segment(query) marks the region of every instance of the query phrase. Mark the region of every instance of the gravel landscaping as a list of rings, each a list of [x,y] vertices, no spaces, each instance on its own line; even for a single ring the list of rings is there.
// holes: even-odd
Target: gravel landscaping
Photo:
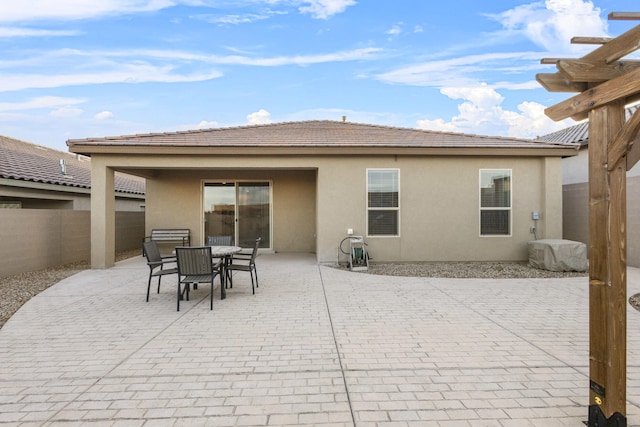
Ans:
[[[533,268],[525,262],[435,262],[433,263],[396,263],[391,264],[375,263],[370,265],[369,271],[360,274],[372,274],[413,277],[468,278],[502,279],[507,278],[548,278],[587,277],[587,273],[571,272],[555,272]],[[88,262],[81,262],[38,271],[0,278],[0,328],[26,302],[31,298],[54,284],[89,267]],[[140,255],[138,250],[119,254],[116,259],[121,260]],[[640,294],[636,294],[629,299],[630,304],[640,311]]]

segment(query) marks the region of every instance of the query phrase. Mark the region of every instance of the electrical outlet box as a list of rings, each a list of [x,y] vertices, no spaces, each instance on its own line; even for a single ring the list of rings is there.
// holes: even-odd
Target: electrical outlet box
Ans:
[[[538,220],[540,219],[540,215],[539,212],[535,211],[533,212],[532,213],[532,220]]]
[[[348,228],[347,230],[347,234],[349,235],[353,235],[353,230],[352,228]]]

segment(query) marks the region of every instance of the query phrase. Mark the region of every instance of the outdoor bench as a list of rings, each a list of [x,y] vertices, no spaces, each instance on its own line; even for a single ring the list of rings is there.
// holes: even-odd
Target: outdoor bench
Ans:
[[[190,229],[153,229],[150,236],[145,237],[143,241],[154,241],[159,244],[170,244],[170,243],[182,246],[190,246]]]

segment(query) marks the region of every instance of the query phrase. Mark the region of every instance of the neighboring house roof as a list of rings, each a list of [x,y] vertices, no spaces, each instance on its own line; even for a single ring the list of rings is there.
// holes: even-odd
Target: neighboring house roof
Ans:
[[[91,170],[89,158],[53,149],[0,135],[0,178],[17,180],[64,186],[91,189]],[[145,181],[137,177],[133,177],[116,172],[115,181],[116,192],[142,195],[145,195]],[[65,174],[62,170],[61,160],[64,161]]]
[[[165,133],[158,133],[97,138],[75,139],[66,142],[71,151],[85,154],[98,153],[114,153],[123,151],[150,154],[160,152],[164,149],[180,149],[182,154],[194,154],[199,149],[213,149],[239,153],[243,150],[260,149],[265,152],[284,151],[318,150],[324,152],[337,152],[344,149],[363,150],[370,154],[375,154],[376,150],[391,149],[399,152],[408,149],[446,149],[450,151],[460,149],[552,149],[577,150],[577,145],[522,139],[429,131],[416,129],[333,121],[300,121],[261,125],[221,128]],[[193,151],[183,151],[188,148]]]
[[[541,141],[557,143],[579,143],[582,148],[588,146],[589,130],[589,124],[588,119],[575,125],[537,138],[537,140]],[[639,107],[640,109],[640,104],[635,104],[637,105],[630,106],[625,109],[625,119],[628,120]]]

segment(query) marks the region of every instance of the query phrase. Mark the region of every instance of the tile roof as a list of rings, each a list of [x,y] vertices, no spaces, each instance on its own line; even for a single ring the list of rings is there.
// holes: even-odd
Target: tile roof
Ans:
[[[53,149],[0,135],[0,178],[10,179],[82,188],[91,188],[91,167],[89,158]],[[141,195],[145,194],[145,180],[116,172],[115,187],[117,192]],[[66,175],[61,172],[61,160],[65,161]]]
[[[537,138],[537,140],[541,141],[557,143],[579,143],[583,147],[588,146],[588,126],[589,122],[586,120],[575,125]],[[639,107],[640,109],[640,104],[635,104],[637,105],[630,106],[625,109],[625,117],[627,121]]]
[[[348,148],[355,147],[430,148],[483,148],[571,148],[570,144],[523,139],[443,132],[336,121],[302,121],[271,124],[174,132],[116,136],[112,137],[77,139],[66,141],[73,152],[74,146],[117,146],[121,147],[148,146],[179,147],[250,147],[254,148],[283,147],[299,148],[304,147]]]

